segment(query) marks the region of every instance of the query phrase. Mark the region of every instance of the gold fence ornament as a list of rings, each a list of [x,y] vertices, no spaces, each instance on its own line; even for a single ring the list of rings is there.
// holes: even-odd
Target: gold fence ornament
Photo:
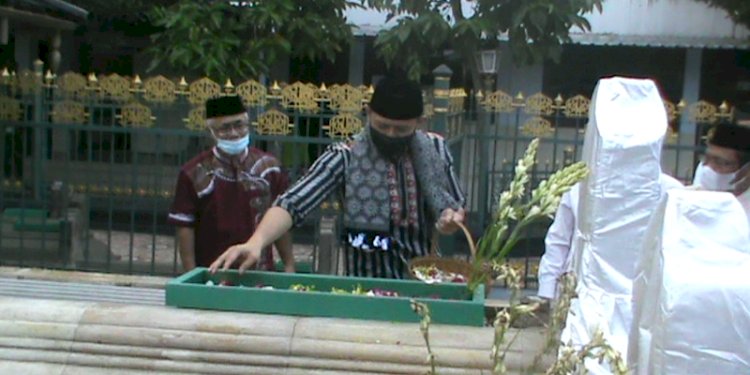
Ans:
[[[364,101],[369,103],[374,93],[374,87],[372,84],[368,86],[364,85],[360,85],[357,87],[363,94],[363,99]]]
[[[726,101],[722,101],[720,105],[718,107],[719,112],[716,116],[721,119],[728,121],[732,121],[734,119],[735,113],[734,108],[731,108],[727,102]]]
[[[83,124],[86,120],[86,114],[84,104],[70,100],[63,100],[63,101],[56,103],[53,108],[52,115],[52,122],[56,124]]]
[[[689,106],[689,117],[691,121],[702,123],[712,123],[716,121],[717,107],[714,105],[705,101],[701,100]]]
[[[206,100],[221,95],[222,89],[220,85],[214,81],[206,77],[204,77],[190,84],[189,89],[188,101],[195,106],[204,104]]]
[[[314,90],[315,96],[315,100],[319,102],[326,101],[330,101],[330,92],[324,83],[322,83],[320,87],[315,87],[315,86],[311,84],[311,88],[315,89]]]
[[[565,103],[563,112],[566,117],[573,118],[587,118],[590,106],[590,99],[584,96],[579,94],[572,97],[566,100]]]
[[[668,100],[664,99],[663,101],[665,109],[667,116],[668,122],[673,122],[677,117],[677,106],[673,103]]]
[[[448,106],[449,112],[453,113],[461,111],[464,107],[465,99],[467,95],[464,89],[460,88],[453,88],[455,89],[450,89],[449,94],[449,104]]]
[[[130,83],[128,79],[117,74],[112,74],[99,80],[100,94],[108,97],[116,101],[127,101],[131,96],[130,87]]]
[[[272,109],[262,114],[254,124],[256,127],[256,133],[262,135],[286,135],[291,132],[290,127],[289,117],[285,114],[275,109]]]
[[[281,95],[282,99],[281,104],[284,108],[302,111],[310,111],[318,109],[318,105],[315,99],[315,91],[317,91],[316,87],[309,84],[301,83],[299,81],[285,87],[281,91]]]
[[[248,80],[236,86],[235,91],[242,99],[245,105],[250,106],[262,106],[266,104],[267,91],[266,87],[257,81],[253,80]]]
[[[234,86],[232,81],[228,78],[225,83],[224,86],[224,92],[228,94],[229,94],[234,90],[235,86]]]
[[[532,137],[545,137],[550,136],[553,132],[551,122],[541,117],[535,116],[530,119],[524,123],[521,129],[522,134]]]
[[[511,112],[513,109],[513,98],[505,92],[499,90],[489,94],[484,101],[483,104],[486,110],[494,112]],[[478,92],[477,97],[480,97]]]
[[[679,135],[674,129],[672,126],[668,126],[667,130],[666,139],[668,144],[676,144],[678,140],[679,136]]]
[[[155,119],[152,115],[151,109],[147,106],[136,102],[131,102],[121,108],[120,121],[121,124],[126,127],[147,128],[152,127]]]
[[[82,98],[86,92],[87,84],[86,77],[80,74],[72,72],[68,72],[57,78],[56,82],[58,90],[64,98],[70,99],[77,98]]]
[[[328,128],[328,136],[333,139],[346,140],[351,139],[352,136],[360,132],[363,127],[362,120],[352,113],[341,113],[331,118]]]
[[[23,95],[29,95],[33,94],[42,87],[42,82],[41,77],[39,77],[31,71],[27,69],[20,72],[17,76],[18,87]]]
[[[340,112],[358,112],[362,110],[362,103],[365,97],[365,95],[360,88],[356,88],[348,84],[342,85],[333,85],[328,89],[330,98],[329,106],[332,110]]]
[[[542,93],[537,93],[530,96],[526,99],[524,108],[524,112],[531,115],[544,116],[550,115],[554,113],[553,102],[552,98]]]
[[[205,106],[199,106],[195,107],[189,111],[188,116],[185,120],[187,129],[197,131],[202,131],[206,129],[205,124]]]
[[[22,118],[23,110],[22,112],[21,104],[18,100],[8,97],[0,97],[0,120],[9,121],[20,121]]]
[[[168,104],[173,103],[176,99],[176,85],[170,80],[161,75],[145,80],[143,87],[144,91],[143,97],[147,101],[153,103]]]

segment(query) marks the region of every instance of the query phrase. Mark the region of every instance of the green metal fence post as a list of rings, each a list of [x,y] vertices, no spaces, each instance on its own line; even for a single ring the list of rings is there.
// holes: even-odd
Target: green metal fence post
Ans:
[[[447,128],[447,122],[448,108],[450,96],[450,78],[453,72],[444,64],[437,67],[433,72],[434,76],[435,76],[433,98],[433,106],[434,116],[432,122],[432,131],[445,135]]]
[[[479,113],[477,125],[477,138],[476,143],[479,151],[478,156],[479,172],[477,176],[478,185],[477,200],[479,228],[483,229],[487,224],[488,216],[488,212],[492,207],[487,205],[491,192],[488,191],[493,178],[493,171],[489,171],[489,153],[490,141],[489,126],[491,119],[491,114],[489,110],[483,107],[482,103],[477,102],[477,110]],[[495,158],[495,150],[493,150],[492,157]],[[489,95],[489,90],[487,90],[487,95]]]
[[[33,127],[34,141],[32,158],[33,190],[33,197],[37,202],[41,201],[44,189],[42,185],[43,181],[44,156],[44,152],[46,145],[46,127],[42,126],[43,120],[43,97],[44,93],[43,84],[43,69],[44,63],[40,60],[34,61],[34,73],[37,85],[34,93],[33,118],[33,122],[36,126]]]
[[[433,72],[435,78],[434,82],[433,101],[433,114],[431,130],[444,136],[447,136],[448,125],[447,127],[450,95],[450,80],[452,72],[447,66],[443,64],[434,69]],[[450,255],[455,254],[456,245],[455,236],[444,237],[440,237],[439,246],[442,251],[443,255]]]

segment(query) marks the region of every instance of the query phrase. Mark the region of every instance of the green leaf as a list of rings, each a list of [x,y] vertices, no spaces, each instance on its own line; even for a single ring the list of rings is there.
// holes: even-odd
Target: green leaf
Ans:
[[[536,9],[530,12],[530,19],[532,24],[541,32],[546,28],[547,22],[547,15],[542,9]]]
[[[398,36],[398,40],[402,43],[404,43],[408,40],[410,33],[410,31],[408,27],[404,26],[399,26],[396,30]]]

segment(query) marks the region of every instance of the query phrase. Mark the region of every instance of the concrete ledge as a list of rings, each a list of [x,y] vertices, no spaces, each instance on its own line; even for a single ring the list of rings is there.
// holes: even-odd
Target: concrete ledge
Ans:
[[[95,284],[102,284],[120,286],[130,286],[144,288],[150,288],[163,289],[167,282],[172,278],[166,277],[114,274],[48,269],[32,268],[4,267],[0,266],[0,277],[66,282],[77,282]]]
[[[194,310],[155,306],[142,306],[0,297],[0,373],[51,374],[137,374],[160,372],[215,374],[276,374],[341,373],[405,374],[424,373],[428,370],[426,359],[427,352],[418,325],[411,323],[390,323],[321,318],[312,318]],[[490,353],[493,336],[493,328],[464,327],[434,325],[429,332],[440,374],[490,374]],[[543,334],[539,329],[527,329],[517,332],[509,332],[508,337],[518,336],[507,355],[506,364],[511,372],[518,372],[529,366],[542,344]]]

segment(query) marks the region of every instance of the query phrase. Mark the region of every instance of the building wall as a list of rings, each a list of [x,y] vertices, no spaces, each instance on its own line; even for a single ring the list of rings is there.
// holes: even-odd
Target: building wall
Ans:
[[[733,22],[724,10],[710,7],[704,3],[691,0],[618,0],[614,1],[604,1],[602,14],[597,12],[586,16],[591,25],[591,33],[607,33],[633,35],[654,35],[677,36],[750,38],[750,30]]]

